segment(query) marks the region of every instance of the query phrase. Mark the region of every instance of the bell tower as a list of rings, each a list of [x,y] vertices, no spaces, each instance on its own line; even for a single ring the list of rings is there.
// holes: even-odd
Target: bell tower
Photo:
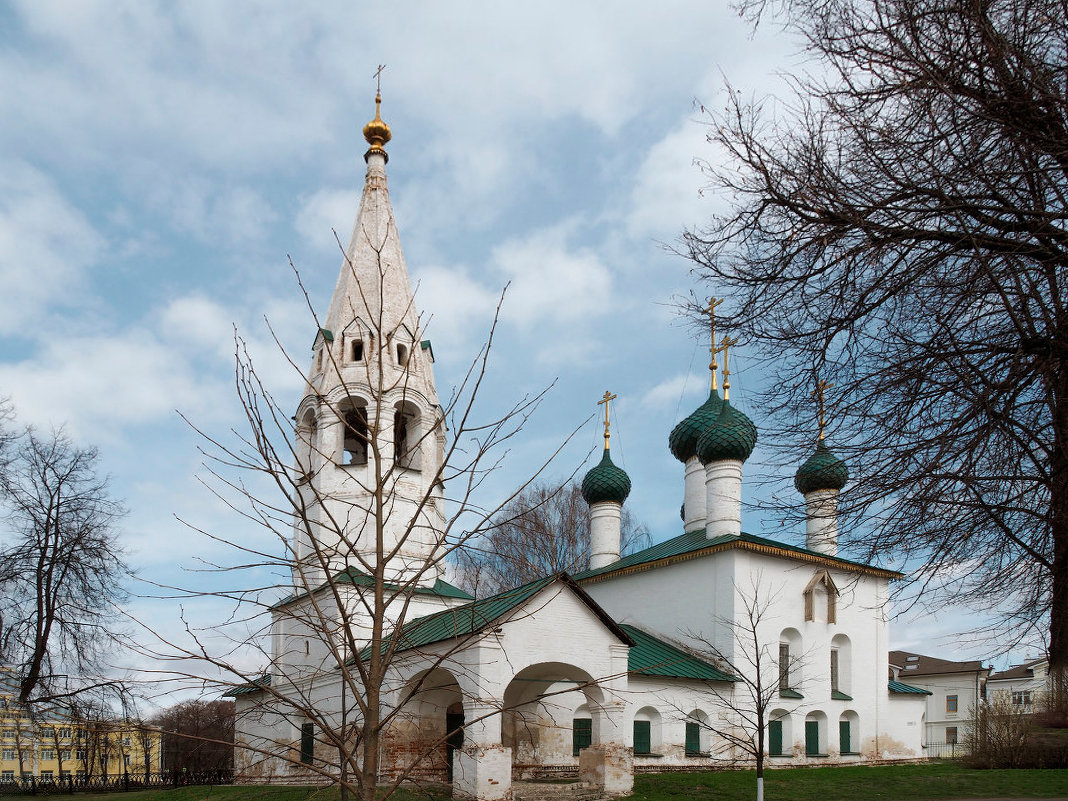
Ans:
[[[298,515],[293,545],[299,568],[294,570],[294,583],[306,586],[325,579],[327,573],[346,569],[367,573],[384,562],[389,580],[431,585],[438,576],[444,524],[442,478],[445,426],[434,383],[432,348],[423,335],[389,197],[386,170],[391,129],[381,118],[381,93],[377,93],[375,117],[362,130],[369,147],[364,156],[367,167],[359,209],[327,312],[314,336],[305,394],[297,409],[297,468],[301,475],[301,502],[305,511]]]

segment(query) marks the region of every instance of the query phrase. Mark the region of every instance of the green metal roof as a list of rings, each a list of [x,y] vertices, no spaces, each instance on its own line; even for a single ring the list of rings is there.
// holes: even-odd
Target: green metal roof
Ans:
[[[314,589],[311,593],[316,593],[332,585],[345,584],[368,587],[374,584],[374,577],[351,567],[338,573],[329,581],[325,582]],[[461,589],[439,578],[432,587],[424,587],[416,586],[409,589],[413,594],[428,595],[465,600],[472,600],[473,596]],[[274,604],[271,608],[278,608],[286,605],[299,598],[306,597],[309,593],[301,592],[290,595]],[[401,586],[393,583],[387,583],[385,587],[387,591],[401,590]]]
[[[332,331],[324,328],[320,328],[319,332],[327,342],[334,342],[334,336]]]
[[[874,570],[892,577],[899,577],[903,574],[862,563],[829,556],[803,548],[748,534],[734,535],[723,535],[707,539],[703,528],[673,538],[628,555],[605,567],[575,574],[574,579],[579,582],[598,577],[607,576],[615,572],[668,559],[681,557],[688,558],[699,556],[702,550],[733,545],[755,549],[771,548],[793,554],[802,559],[816,559],[822,562],[832,562],[846,570]]]
[[[613,632],[629,645],[633,644],[626,632],[617,624],[564,572],[544,577],[510,590],[454,608],[411,620],[384,639],[381,648],[386,649],[394,638],[398,638],[397,650],[402,651],[421,647],[446,640],[471,635],[511,612],[543,589],[556,582],[562,582],[571,588]],[[360,658],[366,660],[370,655],[370,646],[361,652]]]
[[[831,695],[832,700],[837,700],[850,701],[854,700],[852,696],[838,690],[832,690]]]
[[[779,690],[779,697],[791,699],[802,699],[805,697],[798,690],[790,688],[784,688]]]
[[[933,695],[930,691],[916,687],[892,679],[888,681],[888,689],[890,693],[899,694]]]
[[[713,681],[737,681],[736,677],[721,671],[709,663],[640,629],[622,623],[621,627],[636,644],[628,652],[628,670],[632,673],[679,678],[697,679]]]
[[[235,686],[224,693],[224,697],[232,697],[259,692],[265,687],[270,686],[271,682],[271,676],[268,672],[258,678],[247,684]]]

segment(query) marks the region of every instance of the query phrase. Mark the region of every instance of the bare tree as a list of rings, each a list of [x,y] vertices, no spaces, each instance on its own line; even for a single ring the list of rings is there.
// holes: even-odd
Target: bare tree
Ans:
[[[387,797],[400,783],[442,763],[449,732],[425,736],[405,749],[388,749],[387,732],[401,726],[421,695],[435,692],[435,668],[485,635],[475,626],[438,651],[412,650],[405,635],[429,610],[446,611],[471,597],[443,581],[445,559],[458,547],[483,534],[501,509],[530,483],[521,481],[512,495],[488,504],[478,495],[486,478],[501,468],[503,449],[537,407],[542,395],[527,397],[489,417],[482,412],[480,395],[494,330],[449,399],[439,404],[433,396],[430,352],[411,300],[399,310],[384,303],[395,267],[382,255],[393,235],[392,220],[383,232],[358,229],[353,239],[372,248],[372,275],[347,253],[339,285],[351,279],[348,334],[329,329],[311,311],[318,331],[311,370],[300,369],[308,388],[295,416],[277,402],[262,383],[242,342],[238,339],[236,387],[249,432],[231,441],[205,435],[209,485],[237,514],[261,527],[270,539],[253,547],[205,530],[204,534],[231,547],[238,556],[233,564],[211,566],[227,586],[208,592],[199,587],[169,589],[184,598],[232,599],[236,610],[227,623],[189,631],[194,640],[176,650],[170,641],[144,653],[179,663],[173,673],[202,682],[206,664],[220,679],[210,686],[228,689],[237,698],[237,771],[246,782],[276,771],[339,783],[343,799],[353,792],[366,801]],[[415,679],[396,685],[406,666],[418,663],[422,669]],[[494,708],[461,724],[468,727],[501,710]],[[243,728],[267,734],[240,737]],[[281,582],[264,585],[265,575]]]
[[[173,705],[152,717],[152,723],[163,731],[162,747],[164,768],[173,771],[186,769],[193,772],[228,770],[233,770],[234,715],[234,702],[220,699],[212,700],[191,699]]]
[[[100,657],[111,643],[118,605],[125,597],[124,581],[128,574],[114,525],[124,512],[121,504],[109,495],[108,478],[99,476],[97,450],[78,447],[60,430],[44,435],[28,428],[12,446],[9,460],[0,474],[0,493],[10,530],[0,555],[0,657],[18,671],[18,697],[21,702],[42,701],[69,694],[88,684],[99,683]]]
[[[813,68],[795,79],[793,104],[749,102],[732,90],[725,113],[715,114],[709,138],[729,154],[722,167],[707,165],[713,180],[732,201],[728,211],[684,237],[684,250],[732,301],[730,325],[775,359],[777,377],[765,398],[794,447],[811,447],[807,392],[817,376],[834,384],[832,435],[849,461],[854,482],[843,497],[848,543],[864,551],[923,565],[916,586],[940,601],[947,597],[996,611],[1019,637],[1048,626],[1050,666],[1061,675],[1068,664],[1068,217],[1067,6],[1042,0],[820,0],[814,3],[743,3],[754,18],[778,10],[780,23],[803,40]]]
[[[556,486],[541,482],[531,485],[506,504],[494,518],[487,533],[458,552],[457,560],[463,585],[477,589],[477,595],[493,594],[562,571],[574,574],[588,569],[591,552],[589,510],[578,483],[571,481]],[[621,523],[621,553],[626,554],[649,545],[649,532],[646,526],[635,521],[629,510],[624,509]]]
[[[713,757],[732,765],[756,765],[756,801],[764,801],[764,771],[769,748],[770,714],[775,707],[794,704],[791,699],[805,655],[781,647],[778,638],[768,638],[766,619],[776,599],[770,590],[761,587],[759,578],[755,578],[748,589],[736,588],[737,617],[719,617],[716,622],[728,634],[721,645],[698,633],[691,634],[715,664],[734,679],[733,685],[721,685],[715,682],[708,682],[708,691],[714,703],[724,714],[698,723],[712,733]]]

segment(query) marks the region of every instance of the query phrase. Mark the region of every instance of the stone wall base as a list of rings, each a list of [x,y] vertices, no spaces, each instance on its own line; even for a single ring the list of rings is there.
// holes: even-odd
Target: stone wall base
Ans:
[[[590,746],[581,751],[579,757],[579,774],[584,787],[601,792],[606,796],[619,796],[631,794],[633,787],[633,756],[630,748],[619,744],[610,743],[602,745]]]
[[[454,752],[453,797],[459,799],[472,799],[476,801],[511,801],[512,748],[500,746],[469,746]]]

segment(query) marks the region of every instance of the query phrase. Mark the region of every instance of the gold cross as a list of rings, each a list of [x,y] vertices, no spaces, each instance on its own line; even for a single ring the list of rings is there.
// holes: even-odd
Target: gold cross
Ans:
[[[376,79],[377,84],[376,88],[379,95],[380,94],[381,82],[381,74],[387,66],[383,64],[379,65],[376,71],[372,76]]]
[[[604,428],[605,450],[608,450],[610,436],[609,429],[610,425],[609,418],[609,407],[610,401],[616,399],[618,396],[606,390],[602,399],[598,401],[598,405],[604,405]]]
[[[715,310],[724,300],[711,297],[708,305],[704,310],[708,315],[711,334],[709,351],[711,358],[709,366],[711,373],[711,387],[713,390],[717,389],[717,370],[718,366],[716,360],[717,349],[716,344],[716,333]]]
[[[729,395],[730,384],[729,377],[730,373],[729,366],[729,347],[737,343],[737,339],[733,339],[729,336],[725,336],[722,341],[720,347],[715,350],[722,351],[724,355],[724,400],[729,400]]]
[[[826,410],[825,405],[825,390],[835,385],[821,379],[817,383],[816,389],[811,393],[817,398],[818,410],[818,420],[819,434],[818,441],[823,441],[825,434],[825,427],[826,423],[825,414]]]

